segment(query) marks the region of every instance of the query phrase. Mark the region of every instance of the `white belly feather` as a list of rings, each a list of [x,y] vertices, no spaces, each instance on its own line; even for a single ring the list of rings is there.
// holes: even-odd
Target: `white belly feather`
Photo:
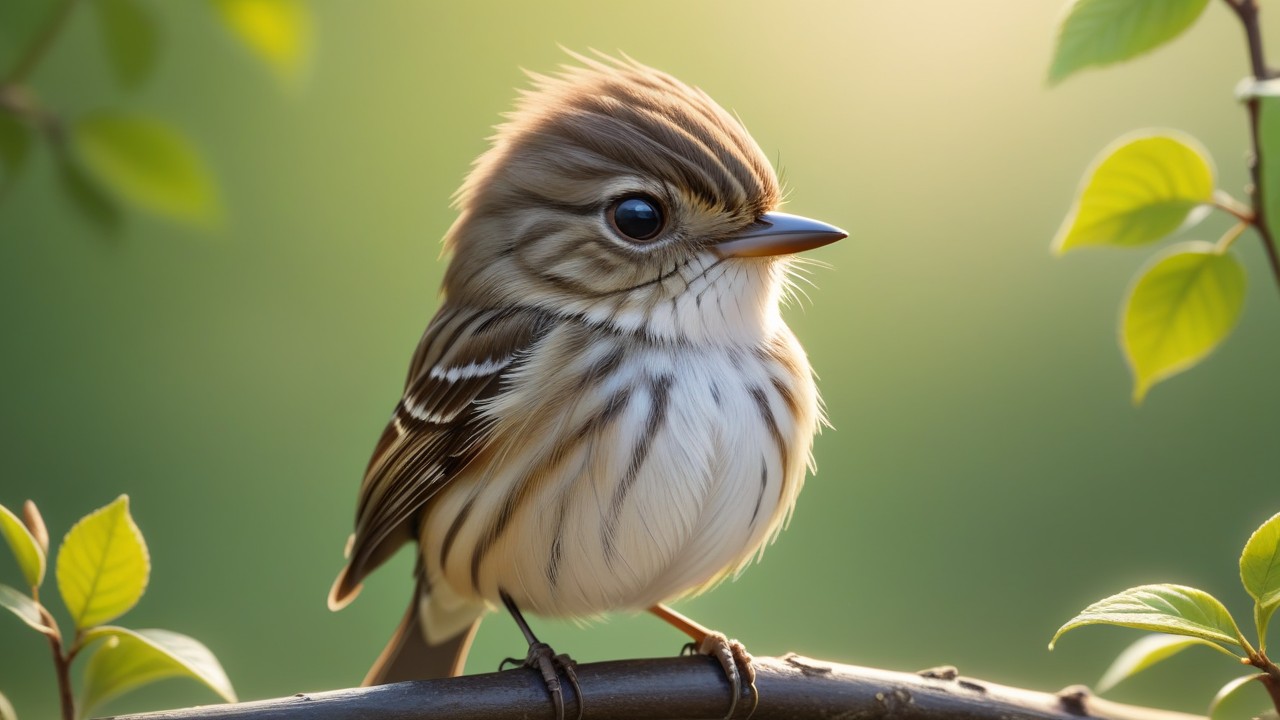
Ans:
[[[520,607],[541,615],[585,617],[613,610],[642,609],[709,586],[747,564],[777,532],[789,514],[804,477],[820,411],[809,368],[786,327],[760,349],[689,347],[656,344],[628,350],[596,384],[582,381],[615,345],[611,342],[582,345],[574,337],[547,338],[564,346],[540,353],[515,375],[511,391],[487,409],[497,420],[494,443],[431,502],[422,537],[423,556],[433,593],[445,592],[463,603],[497,602],[500,590],[510,594]],[[800,359],[800,367],[777,360],[782,349]],[[578,440],[567,448],[552,441],[567,434]]]

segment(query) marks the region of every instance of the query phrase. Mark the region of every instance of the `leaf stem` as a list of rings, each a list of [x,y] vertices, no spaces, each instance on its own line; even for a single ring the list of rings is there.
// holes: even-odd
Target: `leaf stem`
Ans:
[[[50,636],[49,639],[58,683],[62,720],[75,720],[75,712],[74,697],[71,685],[70,672],[70,664],[64,657],[61,651],[61,644],[57,637]]]
[[[1251,209],[1246,205],[1225,192],[1219,190],[1214,193],[1213,201],[1210,204],[1211,207],[1221,210],[1234,217],[1240,221],[1251,225],[1254,221],[1254,217]]]
[[[1251,224],[1246,221],[1241,221],[1228,230],[1217,242],[1214,249],[1217,254],[1221,254],[1228,250],[1238,238]]]
[[[1252,147],[1248,163],[1251,179],[1249,190],[1253,218],[1252,223],[1257,230],[1266,252],[1273,275],[1280,286],[1280,259],[1266,213],[1262,191],[1262,149],[1260,139],[1260,99],[1255,96],[1247,99],[1251,143]],[[1225,0],[1226,4],[1236,13],[1245,31],[1252,73],[1256,81],[1268,80],[1272,75],[1266,64],[1258,16],[1259,10],[1256,0]]]
[[[75,703],[70,674],[71,658],[63,653],[62,637],[55,620],[45,607],[37,603],[41,614],[46,625],[55,631],[47,635],[50,643],[55,672],[58,684],[62,720],[75,720]]]
[[[38,65],[61,32],[77,0],[62,0],[55,9],[49,21],[33,41],[7,76],[7,83],[14,85],[24,82]]]
[[[1259,679],[1266,688],[1277,711],[1280,712],[1280,668],[1260,651],[1255,653],[1250,653],[1247,663],[1266,673]]]

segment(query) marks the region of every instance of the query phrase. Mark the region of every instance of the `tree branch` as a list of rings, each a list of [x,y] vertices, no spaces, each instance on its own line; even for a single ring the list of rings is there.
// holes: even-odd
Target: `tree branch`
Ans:
[[[752,720],[791,718],[893,718],[897,720],[1089,720],[1200,720],[1199,716],[1115,703],[1092,696],[1088,689],[1078,685],[1053,694],[1008,687],[960,677],[949,667],[913,674],[835,664],[789,655],[779,658],[755,658],[759,703]],[[115,720],[341,720],[358,717],[376,720],[504,720],[553,718],[552,706],[539,674],[527,668],[498,673],[297,695],[290,698],[124,716]],[[729,707],[729,686],[718,663],[709,657],[690,657],[602,662],[577,666],[577,674],[585,698],[583,717],[640,720],[662,718],[722,718]],[[577,700],[566,685],[566,717],[577,715]]]
[[[1251,150],[1248,163],[1251,177],[1249,192],[1252,206],[1253,223],[1264,246],[1272,272],[1278,284],[1280,284],[1280,258],[1266,212],[1262,189],[1261,166],[1260,118],[1261,104],[1258,96],[1251,96],[1246,100],[1250,126]],[[1269,79],[1273,76],[1266,63],[1256,0],[1225,0],[1227,5],[1236,13],[1245,31],[1252,74],[1257,82]]]

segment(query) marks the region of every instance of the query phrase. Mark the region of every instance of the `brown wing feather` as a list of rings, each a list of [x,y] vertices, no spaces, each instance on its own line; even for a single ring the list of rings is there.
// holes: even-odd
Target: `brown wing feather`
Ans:
[[[487,438],[490,420],[480,410],[484,400],[500,391],[503,378],[522,363],[525,355],[551,325],[551,317],[540,311],[522,308],[495,310],[446,307],[433,319],[415,351],[404,394],[367,467],[357,507],[356,528],[348,549],[348,562],[331,589],[329,604],[334,609],[345,606],[358,593],[360,581],[416,535],[416,520],[428,500],[471,460]]]

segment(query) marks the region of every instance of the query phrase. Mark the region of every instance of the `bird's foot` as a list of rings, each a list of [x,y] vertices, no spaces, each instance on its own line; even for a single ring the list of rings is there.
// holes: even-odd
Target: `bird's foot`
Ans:
[[[729,720],[739,717],[739,711],[745,711],[741,718],[750,718],[755,711],[759,701],[759,695],[755,683],[756,675],[751,656],[742,643],[737,640],[728,638],[722,633],[713,631],[707,633],[700,642],[688,643],[684,649],[685,653],[707,655],[718,661],[724,672],[732,690],[732,699],[725,720]]]
[[[583,705],[581,689],[576,674],[576,662],[567,654],[556,654],[550,646],[541,642],[530,643],[528,655],[522,660],[511,658],[504,659],[498,668],[501,672],[508,664],[515,666],[537,670],[541,675],[545,686],[551,697],[555,712],[556,720],[565,720],[565,704],[564,691],[558,674],[562,671],[573,691],[574,701],[577,705],[577,720],[583,720]]]

